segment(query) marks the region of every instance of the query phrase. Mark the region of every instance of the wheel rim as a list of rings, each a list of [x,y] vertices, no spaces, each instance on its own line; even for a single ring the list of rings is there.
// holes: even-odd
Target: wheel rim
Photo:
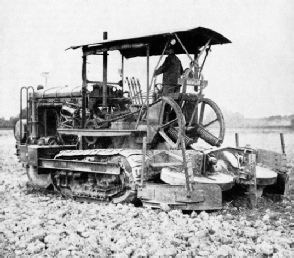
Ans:
[[[181,141],[181,135],[184,136],[184,132],[183,127],[185,124],[185,119],[181,110],[181,109],[177,103],[172,99],[168,97],[162,97],[161,101],[162,103],[160,110],[159,119],[159,133],[168,144],[173,148],[178,148],[179,145]]]
[[[204,98],[198,102],[197,111],[191,114],[191,110],[189,110],[189,105],[183,107],[186,117],[190,118],[186,120],[190,121],[187,125],[186,130],[187,135],[192,138],[194,142],[198,142],[198,138],[204,139],[203,140],[213,146],[220,146],[224,139],[225,131],[225,124],[224,120],[223,115],[220,109],[216,104],[216,103],[209,99]],[[194,106],[193,110],[195,108],[195,104]]]

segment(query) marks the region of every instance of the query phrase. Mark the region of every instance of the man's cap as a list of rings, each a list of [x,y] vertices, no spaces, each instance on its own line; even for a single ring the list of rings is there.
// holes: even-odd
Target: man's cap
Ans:
[[[175,47],[177,41],[174,39],[173,39],[171,40],[170,41],[166,49],[166,50],[173,49],[174,51]]]

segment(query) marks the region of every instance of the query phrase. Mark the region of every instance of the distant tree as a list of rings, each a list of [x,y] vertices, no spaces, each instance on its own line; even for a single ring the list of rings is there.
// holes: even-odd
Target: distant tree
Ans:
[[[0,120],[0,127],[4,127],[5,120],[4,117],[1,117]]]
[[[270,121],[275,120],[281,120],[282,118],[282,116],[280,115],[276,115],[278,116],[271,116],[266,119]]]
[[[15,123],[16,123],[17,119],[18,121],[19,119],[18,117],[20,116],[16,117],[12,116],[7,120],[3,117],[0,118],[0,128],[13,128]]]

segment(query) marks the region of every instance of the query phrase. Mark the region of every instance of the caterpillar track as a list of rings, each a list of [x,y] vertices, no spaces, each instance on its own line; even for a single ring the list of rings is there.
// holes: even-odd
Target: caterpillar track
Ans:
[[[67,196],[74,198],[80,198],[102,202],[112,202],[116,203],[120,202],[125,203],[132,202],[136,196],[136,190],[140,179],[140,175],[142,160],[142,151],[138,150],[108,149],[97,149],[93,150],[67,150],[59,152],[54,158],[40,158],[38,162],[38,169],[32,165],[27,166],[27,175],[34,187],[42,188],[46,188],[53,183],[56,190]]]
[[[51,172],[52,181],[54,186],[64,194],[71,197],[81,199],[88,199],[93,201],[118,203],[119,202],[125,203],[132,202],[136,196],[136,188],[139,183],[142,159],[141,151],[137,150],[110,149],[97,149],[93,150],[71,150],[62,151],[57,155],[55,157],[55,163],[59,164],[60,167],[65,166],[65,169],[59,169]],[[72,166],[78,165],[79,167],[76,172],[73,167],[69,168],[68,163]],[[43,164],[48,168],[51,166],[44,160]],[[92,171],[94,167],[97,171]],[[82,172],[78,170],[85,170]]]

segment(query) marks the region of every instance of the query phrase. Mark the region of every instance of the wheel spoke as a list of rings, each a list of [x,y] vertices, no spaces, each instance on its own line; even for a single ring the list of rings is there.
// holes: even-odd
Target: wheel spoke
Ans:
[[[203,102],[202,101],[201,106],[200,112],[199,123],[197,124],[202,125],[203,123],[204,114],[205,108],[205,103]]]
[[[173,120],[167,123],[162,125],[162,126],[159,127],[161,128],[165,128],[169,126],[174,124],[174,123],[178,121],[177,117],[176,119]]]
[[[194,122],[195,124],[195,120],[197,123],[198,119],[198,99],[197,101],[193,111],[190,121],[188,125],[190,127],[193,123]]]
[[[164,131],[160,130],[159,133],[165,140],[173,149],[176,149],[177,148],[177,144],[172,141],[171,139]]]
[[[216,119],[202,126],[205,128],[209,126],[218,121],[217,117]]]
[[[164,114],[165,105],[166,103],[162,101],[162,104],[160,108],[159,116],[158,120],[159,118],[159,122],[160,124],[160,119],[163,118]],[[163,120],[162,121],[163,123]]]

